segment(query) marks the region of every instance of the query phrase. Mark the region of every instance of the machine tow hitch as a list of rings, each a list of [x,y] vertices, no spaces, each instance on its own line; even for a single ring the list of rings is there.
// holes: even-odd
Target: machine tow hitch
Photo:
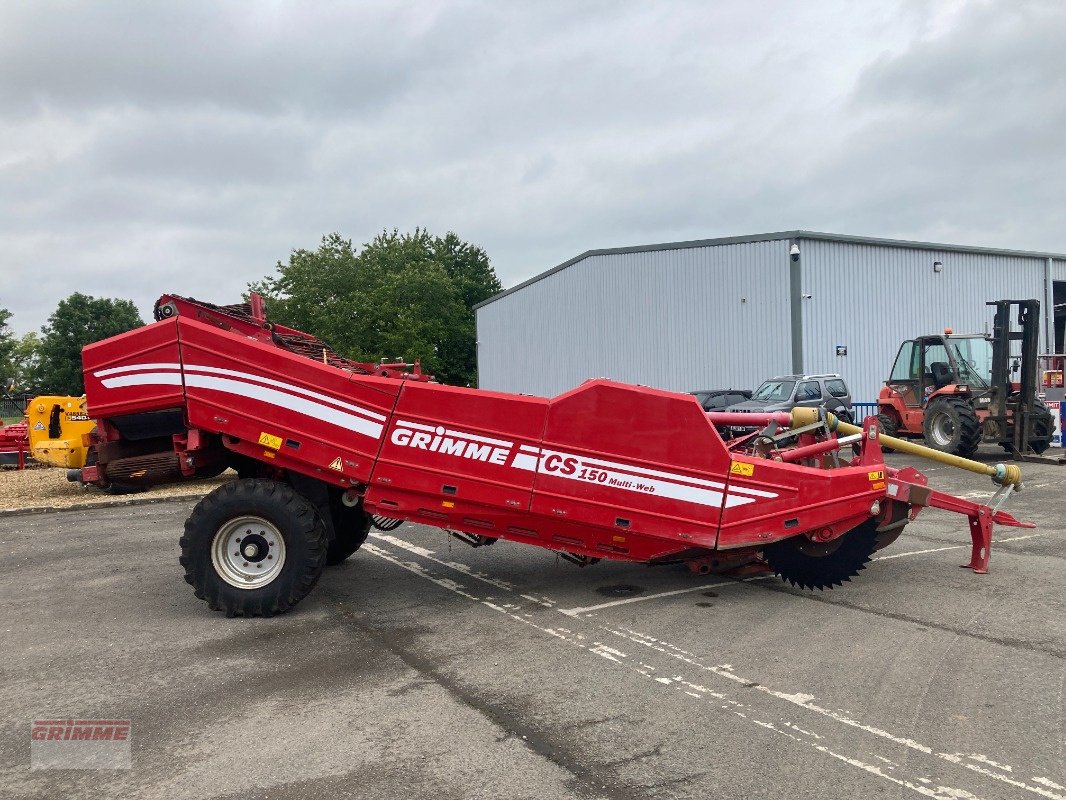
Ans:
[[[1019,520],[1012,515],[1000,509],[1012,493],[1022,488],[1021,473],[1018,465],[990,465],[948,454],[907,441],[880,434],[877,429],[877,421],[869,420],[864,429],[838,420],[830,413],[826,413],[827,428],[847,435],[841,441],[858,433],[862,433],[896,449],[969,471],[989,476],[999,488],[986,505],[928,488],[923,475],[912,468],[896,470],[889,468],[886,492],[887,496],[910,504],[912,519],[924,505],[965,515],[968,519],[972,543],[971,561],[961,567],[971,569],[978,574],[988,574],[994,524],[1023,528],[1036,528],[1034,523]]]

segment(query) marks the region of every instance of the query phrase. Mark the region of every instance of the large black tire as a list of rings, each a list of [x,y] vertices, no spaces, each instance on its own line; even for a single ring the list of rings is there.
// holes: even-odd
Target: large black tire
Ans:
[[[977,450],[981,440],[981,430],[979,421],[972,405],[964,399],[956,397],[942,397],[931,402],[926,409],[923,424],[924,438],[927,446],[940,451],[967,458],[971,457]]]
[[[1031,417],[1032,427],[1032,437],[1028,442],[1030,450],[1036,454],[1043,454],[1051,445],[1054,433],[1054,417],[1043,401],[1037,400],[1034,403],[1033,413]],[[1013,453],[1013,447],[1011,443],[1007,443],[1002,446],[1009,453]]]
[[[801,535],[782,540],[766,546],[763,550],[764,557],[769,566],[785,581],[802,588],[823,589],[841,585],[863,570],[877,546],[876,520],[870,519],[838,538],[828,543],[817,543]]]
[[[197,597],[206,601],[212,609],[223,611],[229,616],[269,616],[289,610],[308,594],[317,582],[325,565],[328,535],[320,517],[312,504],[286,484],[267,480],[236,480],[218,487],[199,502],[186,522],[184,535],[180,538],[181,552],[180,562],[185,570],[185,580],[193,586]]]
[[[886,413],[881,413],[877,415],[877,420],[880,433],[892,437],[897,437],[898,429],[898,423],[896,419],[893,415]],[[892,449],[882,444],[882,451],[888,453],[894,452]]]
[[[1034,404],[1034,416],[1040,420],[1033,425],[1033,437],[1029,442],[1030,447],[1036,454],[1041,454],[1050,447],[1054,437],[1055,419],[1050,409],[1041,400],[1036,400]]]
[[[342,492],[330,489],[330,508],[334,532],[334,536],[329,542],[326,562],[327,566],[334,566],[343,562],[357,551],[366,540],[372,523],[372,517],[364,511],[361,503],[353,507],[345,506],[341,500]]]

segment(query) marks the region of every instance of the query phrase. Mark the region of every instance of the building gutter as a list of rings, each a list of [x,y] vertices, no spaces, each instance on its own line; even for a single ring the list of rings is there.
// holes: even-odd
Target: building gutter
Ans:
[[[799,240],[792,238],[789,242],[789,260],[788,264],[789,272],[790,300],[791,343],[791,351],[792,373],[798,375],[804,374],[803,357],[802,258],[799,246]]]

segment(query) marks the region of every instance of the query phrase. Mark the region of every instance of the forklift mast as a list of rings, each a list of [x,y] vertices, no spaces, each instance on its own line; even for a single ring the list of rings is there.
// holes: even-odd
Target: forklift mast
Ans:
[[[996,308],[993,326],[992,345],[993,349],[991,382],[992,390],[989,408],[989,420],[998,424],[1000,430],[1012,430],[1015,453],[1026,452],[1028,442],[1034,437],[1033,413],[1036,408],[1037,376],[1039,349],[1039,321],[1040,301],[1035,299],[990,301],[985,304]],[[1019,391],[1014,393],[1011,378],[1011,343],[1015,341],[1021,341]],[[1017,319],[1018,331],[1012,328],[1012,310],[1016,305],[1018,309]]]

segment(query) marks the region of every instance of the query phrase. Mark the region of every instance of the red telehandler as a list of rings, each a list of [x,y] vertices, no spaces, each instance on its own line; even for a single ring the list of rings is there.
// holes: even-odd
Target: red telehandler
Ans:
[[[345,360],[312,336],[267,322],[260,298],[240,306],[217,306],[167,294],[156,306],[156,323],[88,346],[82,351],[89,415],[97,420],[92,463],[76,476],[87,483],[147,485],[234,467],[240,477],[215,489],[195,506],[180,541],[185,578],[211,607],[231,615],[268,616],[291,609],[313,588],[325,565],[342,562],[362,544],[375,517],[439,526],[477,547],[507,540],[540,546],[582,566],[606,558],[658,564],[685,563],[699,574],[759,562],[795,585],[820,589],[842,584],[863,569],[874,551],[891,543],[926,505],[966,514],[973,544],[970,569],[987,572],[993,523],[1032,528],[997,508],[1021,482],[1017,466],[954,462],[991,477],[1001,488],[987,506],[934,491],[916,469],[885,466],[875,417],[859,429],[818,408],[759,415],[704,411],[693,396],[595,379],[551,399],[440,385],[406,365],[362,364]],[[727,442],[719,432],[740,424],[758,427],[755,433]],[[885,439],[895,449],[949,458],[912,443]]]
[[[955,335],[948,328],[943,334],[922,336],[902,344],[877,404],[883,432],[903,438],[923,438],[931,448],[969,458],[982,442],[998,444],[1016,459],[1030,459],[1043,453],[1051,444],[1054,433],[1054,417],[1037,395],[1038,377],[1040,304],[1039,300],[996,300],[985,304],[996,308],[992,334]],[[1018,330],[1011,324],[1016,310]],[[1012,352],[1015,341],[1021,346]]]

